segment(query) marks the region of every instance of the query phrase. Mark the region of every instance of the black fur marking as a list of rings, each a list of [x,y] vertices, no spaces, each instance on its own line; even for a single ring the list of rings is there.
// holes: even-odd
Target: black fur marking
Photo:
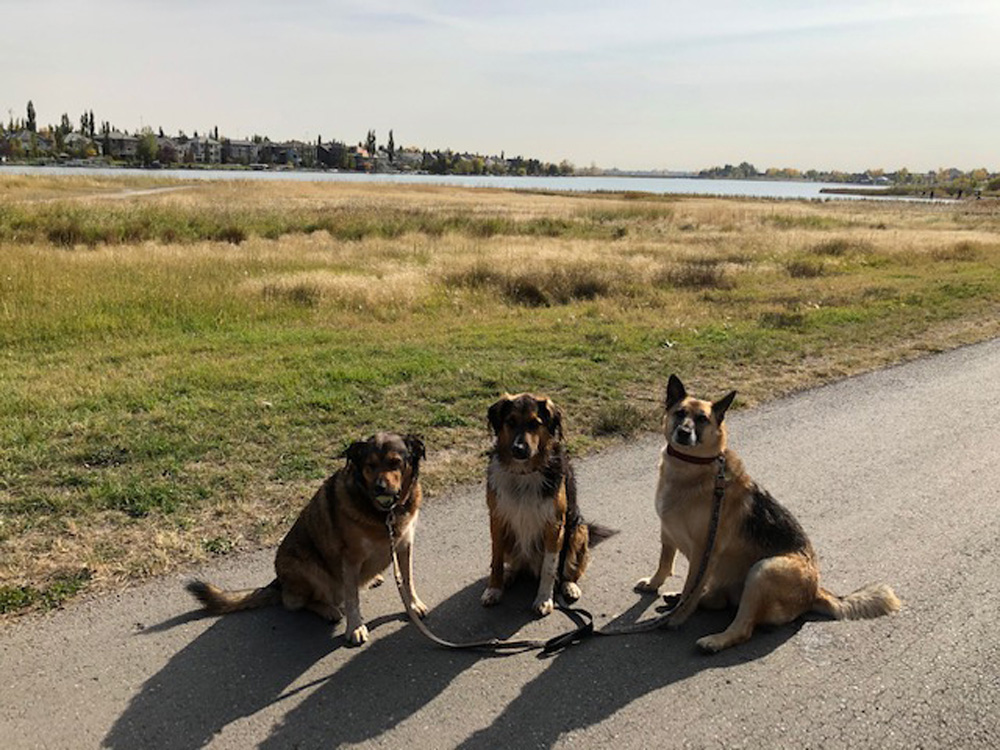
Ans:
[[[754,484],[751,488],[752,495],[750,511],[743,525],[743,534],[750,540],[755,543],[766,556],[774,556],[802,550],[809,546],[808,538],[801,526],[791,513],[766,491]]]
[[[547,400],[540,399],[536,401],[536,407],[539,415],[548,431],[557,439],[562,439],[563,435],[562,428],[562,416],[560,411],[557,406],[550,412]]]
[[[495,435],[499,435],[502,426],[513,407],[514,401],[508,397],[504,397],[493,404],[488,411],[488,421]]]
[[[713,403],[711,409],[718,425],[722,423],[726,412],[728,410],[737,394],[736,390],[731,392],[718,401]]]
[[[667,411],[675,404],[683,400],[687,395],[685,387],[680,379],[676,375],[671,374],[668,380],[665,403]]]

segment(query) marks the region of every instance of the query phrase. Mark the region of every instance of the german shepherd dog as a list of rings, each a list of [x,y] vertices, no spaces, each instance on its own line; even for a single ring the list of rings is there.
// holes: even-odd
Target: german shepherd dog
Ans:
[[[574,601],[582,595],[578,584],[588,564],[590,546],[615,533],[598,525],[585,523],[578,508],[576,486],[572,467],[562,443],[563,432],[561,412],[549,398],[525,393],[515,395],[506,394],[488,409],[488,421],[496,437],[487,469],[487,504],[489,512],[492,552],[489,582],[480,600],[485,607],[500,603],[504,586],[525,570],[540,580],[532,609],[538,616],[546,616],[554,610],[553,595],[557,577],[561,578],[561,592],[567,601]]]
[[[655,593],[671,574],[678,549],[689,561],[689,572],[669,625],[680,626],[699,605],[708,608],[738,607],[735,619],[724,632],[703,637],[696,642],[703,651],[713,653],[748,640],[757,624],[783,625],[810,611],[838,619],[872,618],[898,611],[901,602],[887,585],[870,585],[842,598],[820,587],[818,559],[807,536],[791,513],[751,480],[737,454],[728,448],[724,417],[735,396],[735,390],[714,403],[689,397],[681,380],[672,374],[668,380],[663,426],[666,443],[661,453],[655,506],[661,522],[661,552],[656,574],[638,581],[635,590]],[[696,580],[708,540],[719,455],[725,458],[724,490],[715,541],[700,585]]]
[[[305,507],[277,550],[275,562],[276,579],[262,588],[226,592],[206,582],[193,581],[186,587],[211,613],[220,614],[281,603],[289,610],[307,608],[336,624],[346,611],[346,638],[351,645],[360,645],[370,638],[360,612],[359,589],[383,582],[379,573],[391,563],[390,539],[386,525],[387,514],[395,506],[395,535],[398,540],[397,550],[408,608],[422,618],[428,610],[415,592],[412,573],[412,545],[422,497],[418,469],[426,451],[420,437],[380,432],[362,441],[355,442],[340,456],[347,459],[346,465],[328,478]]]

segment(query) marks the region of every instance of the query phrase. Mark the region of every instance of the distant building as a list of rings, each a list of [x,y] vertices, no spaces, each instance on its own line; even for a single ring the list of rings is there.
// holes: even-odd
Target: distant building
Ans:
[[[125,159],[130,160],[136,157],[139,139],[126,133],[115,130],[110,132],[106,138],[108,149],[108,155],[117,159]]]
[[[258,161],[258,144],[247,140],[231,140],[223,142],[223,151],[226,156],[229,163],[249,165]]]
[[[222,163],[222,146],[221,142],[214,139],[202,136],[203,137],[192,138],[188,144],[193,161],[201,163],[212,164]]]

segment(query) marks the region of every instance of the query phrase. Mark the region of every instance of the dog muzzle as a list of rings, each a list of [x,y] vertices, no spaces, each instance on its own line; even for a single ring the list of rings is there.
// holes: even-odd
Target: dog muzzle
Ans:
[[[681,445],[691,447],[696,446],[697,442],[695,433],[689,429],[683,426],[678,426],[673,433],[673,438],[675,442]]]
[[[511,453],[513,457],[518,460],[524,460],[530,457],[530,448],[520,435],[511,443]]]

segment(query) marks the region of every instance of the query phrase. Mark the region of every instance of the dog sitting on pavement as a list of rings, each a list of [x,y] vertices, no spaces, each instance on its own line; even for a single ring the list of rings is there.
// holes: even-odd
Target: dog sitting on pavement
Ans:
[[[681,594],[666,597],[679,602],[669,619],[674,627],[682,624],[699,605],[706,608],[738,607],[735,618],[725,631],[704,637],[696,642],[703,651],[713,653],[749,640],[757,624],[781,625],[792,621],[810,611],[838,619],[874,618],[900,610],[900,601],[887,585],[870,585],[842,598],[819,586],[818,558],[805,532],[790,512],[750,479],[739,457],[727,447],[727,429],[723,419],[735,396],[735,390],[714,403],[690,397],[680,379],[671,374],[668,382],[663,425],[666,443],[661,453],[655,505],[661,524],[661,551],[657,572],[635,584],[638,591],[655,593],[672,573],[675,556],[679,550],[689,561],[689,571]],[[722,494],[715,541],[705,559],[713,513],[713,496],[717,480]],[[724,477],[716,479],[721,467]]]
[[[554,591],[557,579],[561,580],[561,594],[569,601],[574,601],[582,595],[578,584],[589,562],[589,547],[615,533],[603,527],[584,521],[578,506],[574,473],[562,442],[563,433],[561,412],[549,398],[525,393],[515,395],[506,394],[489,408],[487,418],[496,438],[487,469],[487,504],[489,511],[492,551],[489,582],[480,600],[485,607],[500,603],[504,586],[524,571],[536,576],[539,582],[532,609],[538,616],[546,616],[554,610]]]
[[[336,624],[346,613],[346,638],[351,645],[360,645],[370,638],[360,612],[359,590],[382,581],[380,574],[391,562],[390,538],[386,523],[389,512],[394,512],[394,534],[408,608],[422,618],[428,610],[415,592],[412,571],[412,552],[414,533],[422,498],[419,476],[420,461],[426,456],[420,437],[381,432],[352,444],[343,454],[347,464],[328,478],[305,507],[277,550],[275,561],[276,579],[266,586],[242,591],[224,591],[204,581],[193,581],[186,587],[213,615],[283,603],[288,610],[307,608]]]

